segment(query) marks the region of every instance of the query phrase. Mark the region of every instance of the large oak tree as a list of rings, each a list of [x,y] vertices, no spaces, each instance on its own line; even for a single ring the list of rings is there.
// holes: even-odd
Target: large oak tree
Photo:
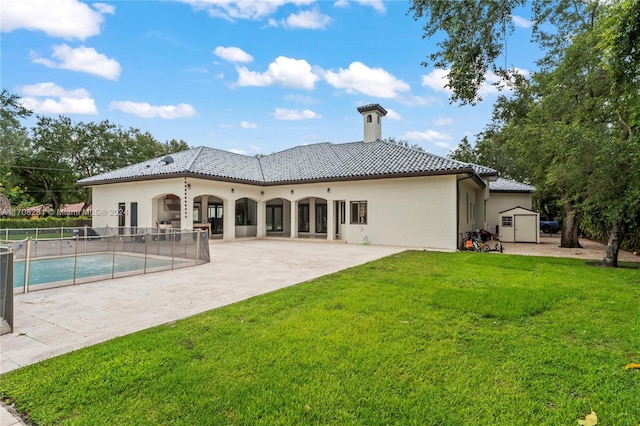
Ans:
[[[627,0],[619,2],[579,1],[465,1],[415,0],[411,9],[417,19],[426,18],[425,37],[444,31],[447,36],[430,58],[436,66],[449,70],[448,80],[453,102],[472,103],[479,101],[478,90],[489,70],[504,77],[503,82],[516,88],[512,97],[502,96],[496,105],[493,121],[481,135],[477,145],[478,155],[487,165],[513,173],[525,173],[544,194],[555,194],[560,198],[564,213],[562,247],[579,247],[578,232],[581,221],[593,231],[608,235],[609,241],[603,263],[609,266],[616,266],[620,243],[638,227],[640,184],[638,177],[640,151],[637,138],[638,114],[639,0]],[[511,15],[515,7],[530,5],[534,23],[534,39],[545,53],[539,62],[540,69],[527,81],[501,64],[508,38],[513,30]]]

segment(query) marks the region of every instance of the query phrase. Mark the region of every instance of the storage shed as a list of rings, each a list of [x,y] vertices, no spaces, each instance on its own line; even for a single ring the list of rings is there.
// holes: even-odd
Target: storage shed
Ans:
[[[498,216],[499,224],[499,236],[502,242],[524,242],[539,243],[539,213],[535,211],[518,206],[504,211],[500,212]]]

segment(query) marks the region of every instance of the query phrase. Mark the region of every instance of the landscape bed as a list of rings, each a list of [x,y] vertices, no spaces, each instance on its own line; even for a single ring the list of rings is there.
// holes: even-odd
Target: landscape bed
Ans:
[[[479,256],[473,253],[439,253],[411,251],[386,258],[182,320],[126,336],[4,374],[0,382],[0,397],[36,424],[262,424],[266,425],[331,424],[465,425],[470,424],[520,425],[572,425],[593,411],[602,425],[635,425],[640,423],[640,370],[624,368],[627,364],[640,362],[640,274],[636,265],[615,269],[593,267],[582,260],[506,255]]]

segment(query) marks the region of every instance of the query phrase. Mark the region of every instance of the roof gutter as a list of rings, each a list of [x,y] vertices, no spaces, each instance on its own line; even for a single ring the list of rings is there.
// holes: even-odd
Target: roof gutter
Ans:
[[[387,174],[365,175],[343,176],[331,178],[320,178],[304,180],[291,180],[272,182],[267,182],[253,181],[217,176],[213,176],[187,172],[183,172],[168,174],[150,175],[99,181],[83,182],[76,182],[81,186],[96,186],[117,183],[135,182],[162,179],[183,178],[187,177],[221,182],[254,185],[265,187],[298,184],[349,181],[381,179],[404,178],[410,177],[456,175],[463,173],[466,176],[461,179],[465,179],[472,178],[483,189],[486,185],[483,180],[471,169],[459,169],[457,170],[451,170],[431,171],[412,173],[399,173]]]

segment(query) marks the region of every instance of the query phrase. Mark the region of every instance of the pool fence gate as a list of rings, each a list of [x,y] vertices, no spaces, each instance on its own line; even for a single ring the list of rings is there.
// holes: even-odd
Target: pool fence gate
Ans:
[[[0,335],[13,332],[13,295],[14,291],[13,280],[13,251],[8,245],[0,245],[0,317]]]

